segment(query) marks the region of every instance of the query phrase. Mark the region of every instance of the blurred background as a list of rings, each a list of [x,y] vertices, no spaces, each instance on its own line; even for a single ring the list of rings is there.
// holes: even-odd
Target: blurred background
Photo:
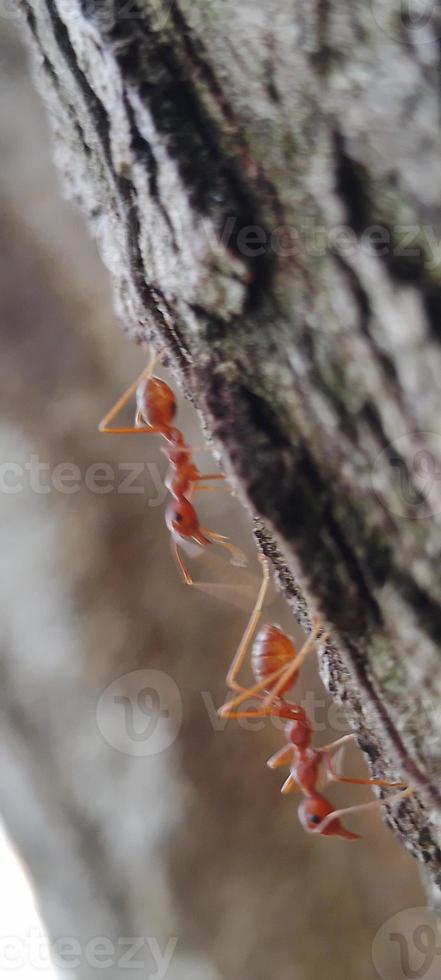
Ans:
[[[0,804],[6,839],[2,838],[0,888],[0,977],[113,976],[137,976],[187,980],[303,980],[377,977],[371,949],[378,930],[399,911],[425,905],[417,867],[374,814],[357,825],[365,837],[357,844],[307,837],[297,822],[295,798],[280,798],[281,774],[268,772],[264,760],[283,743],[275,725],[220,724],[215,711],[225,697],[224,674],[241,636],[252,599],[244,599],[244,609],[187,588],[179,581],[164,524],[166,462],[156,438],[114,438],[96,433],[99,419],[145,364],[146,354],[126,341],[112,311],[110,283],[79,214],[63,200],[52,162],[46,117],[30,80],[27,60],[14,18],[0,20],[0,306],[1,328],[0,391],[0,687],[1,691]],[[258,576],[247,514],[229,493],[205,494],[203,509],[207,522],[243,546],[250,556],[250,574]],[[327,701],[313,659],[304,672],[300,694],[314,710],[319,742],[346,731],[341,714]],[[407,977],[385,931],[375,962],[385,980]],[[179,419],[189,440],[200,446],[202,438],[193,411],[181,403]],[[231,585],[259,583],[220,561],[213,571]],[[291,633],[295,624],[279,599],[268,612]],[[347,788],[330,790],[342,804],[370,796]],[[344,761],[348,770],[360,774],[363,762],[356,751]],[[43,929],[54,946],[54,966],[49,967]],[[203,468],[212,469],[209,454],[200,457]]]

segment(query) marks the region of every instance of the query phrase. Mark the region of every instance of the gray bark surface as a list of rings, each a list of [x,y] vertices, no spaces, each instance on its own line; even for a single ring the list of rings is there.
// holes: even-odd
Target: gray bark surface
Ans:
[[[374,773],[402,776],[419,794],[394,808],[390,819],[406,847],[421,860],[435,883],[441,885],[440,606],[441,483],[438,458],[441,417],[439,320],[441,289],[436,251],[440,225],[441,147],[439,82],[441,18],[436,8],[417,22],[405,16],[399,0],[343,3],[280,0],[257,7],[255,2],[101,3],[22,0],[39,81],[54,129],[57,160],[68,192],[85,210],[114,280],[119,311],[132,337],[166,347],[170,365],[201,413],[206,427],[257,517],[256,531],[302,626],[310,623],[310,610],[319,611],[329,625],[333,641],[322,655],[323,674],[332,693],[343,702]]]

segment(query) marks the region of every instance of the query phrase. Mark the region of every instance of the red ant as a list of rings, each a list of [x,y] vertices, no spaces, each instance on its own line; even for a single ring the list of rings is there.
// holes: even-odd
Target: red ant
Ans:
[[[353,833],[341,823],[340,817],[379,804],[379,800],[338,810],[318,791],[317,786],[323,771],[339,782],[401,789],[404,784],[378,780],[339,776],[333,765],[332,756],[337,749],[355,736],[348,735],[318,749],[311,746],[313,731],[311,723],[302,707],[286,701],[285,694],[296,682],[302,663],[313,648],[322,628],[318,619],[298,654],[289,638],[278,626],[264,626],[254,638],[269,582],[269,570],[267,562],[263,560],[263,581],[249,622],[227,676],[227,685],[238,693],[236,697],[221,708],[219,712],[222,718],[278,717],[287,721],[285,731],[289,742],[268,761],[268,767],[273,768],[289,763],[291,767],[290,775],[281,790],[284,794],[300,790],[305,796],[298,809],[300,822],[306,831],[328,836],[333,835],[352,840],[359,839],[359,835]],[[256,684],[248,690],[240,686],[236,679],[251,644],[251,662]],[[251,696],[263,704],[255,709],[241,711],[235,710]],[[399,794],[400,800],[411,790]]]
[[[230,552],[233,563],[244,565],[246,561],[240,550],[230,543],[226,537],[208,528],[201,526],[191,499],[196,492],[213,489],[204,485],[208,481],[225,480],[224,475],[216,473],[201,474],[192,459],[193,449],[187,445],[180,430],[172,425],[177,409],[175,396],[169,385],[163,380],[153,375],[155,365],[161,357],[161,353],[152,357],[148,366],[108,412],[99,424],[99,431],[111,434],[160,434],[168,443],[163,450],[168,460],[170,468],[165,483],[173,499],[168,504],[165,517],[167,526],[171,534],[177,563],[186,584],[194,584],[180,553],[179,546],[189,548],[190,541],[198,548],[204,548],[214,541]],[[110,424],[135,394],[137,407],[134,426],[112,427]]]

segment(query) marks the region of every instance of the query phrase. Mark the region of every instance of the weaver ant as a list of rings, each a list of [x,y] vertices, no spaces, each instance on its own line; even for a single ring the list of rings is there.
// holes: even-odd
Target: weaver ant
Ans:
[[[158,355],[152,355],[150,363],[137,379],[122,395],[99,424],[99,431],[110,434],[159,434],[165,439],[166,445],[163,449],[169,463],[169,470],[165,484],[172,498],[166,509],[165,520],[171,535],[176,559],[185,583],[189,585],[195,584],[183,561],[180,548],[185,548],[191,552],[192,545],[202,549],[214,542],[228,550],[233,564],[246,565],[246,560],[241,551],[224,536],[200,524],[192,499],[195,493],[213,489],[206,486],[207,482],[225,480],[224,475],[217,473],[201,474],[192,459],[194,450],[186,444],[182,432],[172,424],[177,410],[175,395],[167,382],[153,374],[156,364],[162,357],[162,352]],[[118,427],[110,425],[134,395],[136,399],[135,425]]]
[[[338,774],[333,764],[333,754],[344,744],[356,737],[351,733],[327,745],[317,748],[312,746],[313,729],[305,710],[299,705],[287,701],[285,695],[296,682],[301,665],[312,650],[323,627],[317,618],[309,636],[298,653],[288,636],[277,626],[264,626],[255,637],[269,582],[269,566],[263,558],[263,580],[252,614],[227,676],[227,686],[237,694],[218,711],[222,718],[259,718],[271,716],[286,720],[285,732],[289,743],[268,760],[268,766],[273,769],[285,764],[290,764],[290,775],[281,789],[284,794],[299,791],[305,796],[298,809],[299,820],[306,831],[327,836],[339,836],[349,840],[359,839],[359,835],[353,833],[341,823],[341,817],[379,805],[380,800],[336,810],[318,790],[319,779],[324,775],[343,783],[401,789],[405,784],[383,780],[347,777]],[[250,647],[252,669],[256,683],[251,688],[243,688],[236,679]],[[237,710],[250,696],[261,703],[255,709]],[[388,800],[402,799],[412,791],[406,790]]]

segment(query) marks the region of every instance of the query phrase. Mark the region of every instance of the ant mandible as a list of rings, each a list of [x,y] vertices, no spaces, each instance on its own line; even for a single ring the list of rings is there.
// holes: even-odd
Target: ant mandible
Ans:
[[[196,511],[191,501],[195,493],[213,489],[204,485],[208,482],[224,480],[224,475],[217,473],[201,474],[192,459],[194,450],[186,444],[182,432],[172,424],[177,410],[175,395],[167,382],[153,374],[156,365],[162,357],[162,351],[157,355],[153,354],[149,364],[139,377],[124,393],[100,422],[99,431],[109,434],[159,434],[165,439],[166,445],[163,449],[170,465],[165,484],[172,498],[166,509],[165,521],[170,532],[177,562],[185,583],[189,585],[195,584],[183,561],[180,548],[189,548],[190,542],[198,548],[205,548],[213,541],[228,550],[233,563],[242,565],[247,564],[243,554],[223,535],[201,525]],[[135,425],[118,427],[110,425],[133,396],[136,397]]]
[[[321,777],[326,772],[330,778],[343,783],[395,788],[402,788],[405,784],[381,780],[347,777],[337,774],[333,764],[333,754],[344,744],[356,737],[352,733],[317,749],[311,745],[313,733],[312,725],[304,709],[299,705],[287,701],[285,695],[296,682],[301,665],[312,650],[322,630],[321,622],[316,619],[311,633],[298,654],[290,638],[277,626],[264,626],[255,637],[257,627],[262,611],[269,582],[269,567],[266,560],[262,558],[263,572],[262,584],[248,624],[227,676],[228,688],[236,690],[236,696],[218,711],[222,718],[278,717],[286,720],[285,732],[289,742],[268,761],[268,766],[274,769],[285,764],[290,764],[290,774],[281,790],[283,794],[301,791],[305,798],[300,804],[298,811],[300,821],[305,830],[325,836],[339,836],[351,841],[360,838],[342,824],[340,817],[378,805],[381,800],[337,810],[317,789]],[[256,684],[250,688],[244,688],[237,682],[237,677],[251,646],[251,664]],[[254,709],[237,711],[241,704],[252,696],[262,705]],[[396,797],[401,799],[411,791],[407,790]]]

